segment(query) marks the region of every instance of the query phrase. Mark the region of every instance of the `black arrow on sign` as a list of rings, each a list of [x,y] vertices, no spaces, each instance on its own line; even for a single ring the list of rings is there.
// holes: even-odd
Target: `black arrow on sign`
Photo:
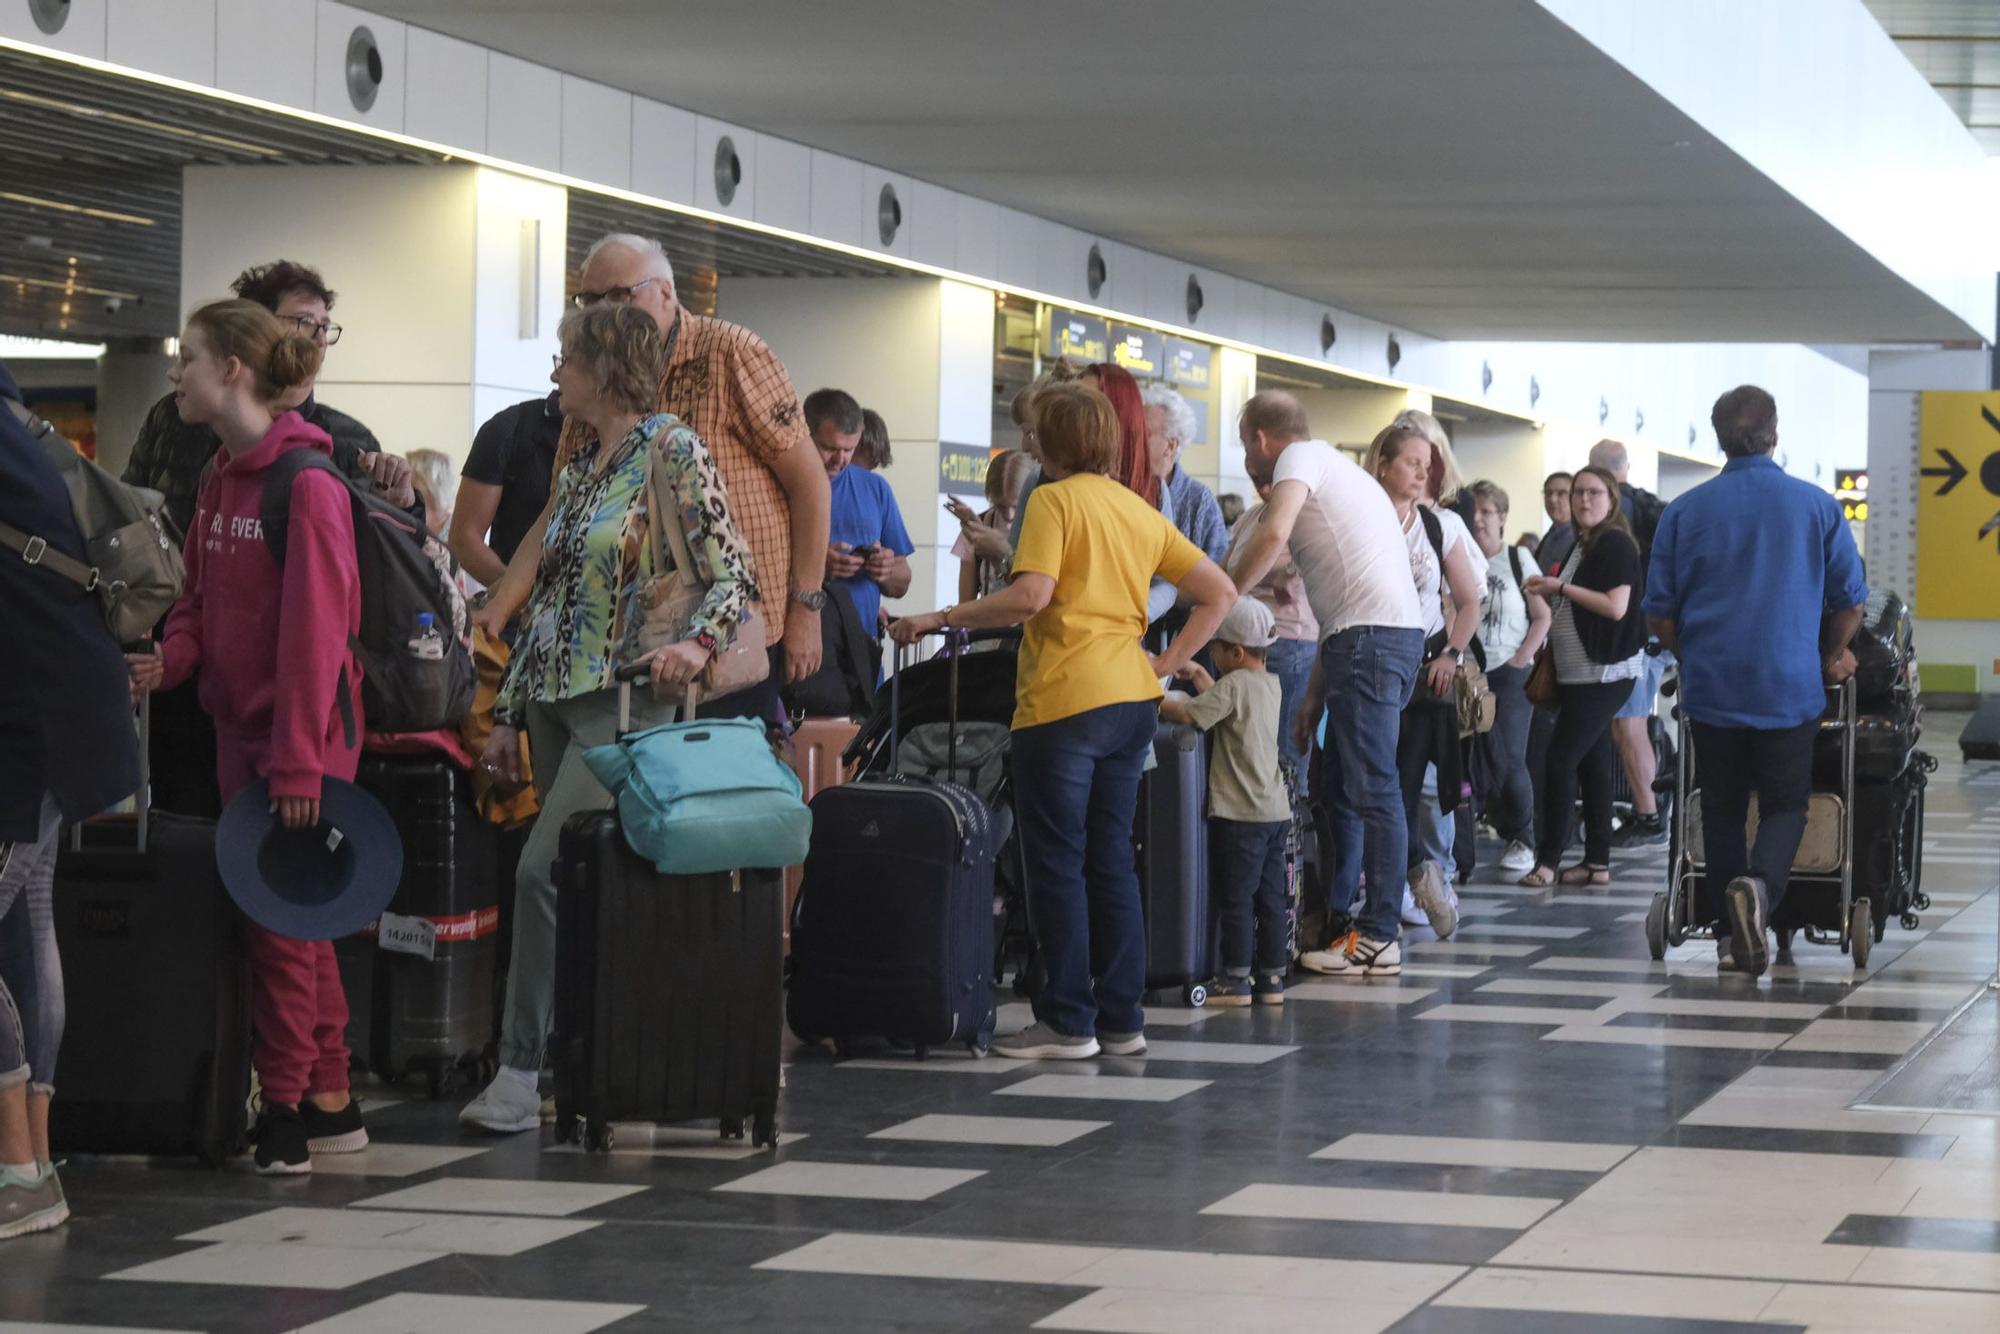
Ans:
[[[1937,452],[1948,466],[1940,468],[1922,468],[1919,475],[1926,477],[1943,477],[1947,479],[1934,494],[1941,497],[1947,494],[1968,475],[1968,469],[1957,460],[1948,449],[1939,448]],[[1982,409],[1988,419],[1992,421],[1992,413]],[[2000,430],[2000,421],[1994,422],[1996,430]]]

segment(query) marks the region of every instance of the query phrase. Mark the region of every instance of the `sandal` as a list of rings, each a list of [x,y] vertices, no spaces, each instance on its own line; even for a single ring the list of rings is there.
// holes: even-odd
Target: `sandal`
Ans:
[[[1579,863],[1563,870],[1557,878],[1559,884],[1566,886],[1608,887],[1610,883],[1610,870],[1608,866],[1594,866],[1587,863]]]
[[[1517,881],[1518,886],[1536,888],[1550,888],[1556,884],[1556,874],[1553,869],[1545,866],[1538,866]]]

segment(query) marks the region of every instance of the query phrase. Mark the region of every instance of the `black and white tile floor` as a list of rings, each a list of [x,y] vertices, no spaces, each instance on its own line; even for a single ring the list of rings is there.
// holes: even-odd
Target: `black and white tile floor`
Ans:
[[[1805,946],[1760,982],[1718,973],[1707,941],[1649,960],[1640,921],[1664,870],[1664,851],[1621,856],[1609,890],[1523,891],[1483,869],[1454,940],[1413,939],[1399,980],[1302,982],[1282,1010],[1163,1010],[1149,1016],[1150,1055],[1066,1065],[796,1053],[782,1109],[786,1141],[771,1155],[684,1130],[598,1157],[536,1139],[470,1140],[458,1133],[451,1104],[371,1099],[372,1150],[284,1183],[169,1164],[73,1162],[64,1174],[77,1215],[65,1230],[0,1246],[0,1333],[93,1327],[387,1334],[638,1329],[1260,1331],[1910,1331],[2000,1331],[2000,1118],[1870,1106],[1870,1088],[1994,974],[2000,766],[1955,763],[1955,720],[1932,718],[1928,746],[1946,759],[1930,786],[1925,883],[1934,905],[1915,934],[1892,928],[1863,975],[1835,950]]]

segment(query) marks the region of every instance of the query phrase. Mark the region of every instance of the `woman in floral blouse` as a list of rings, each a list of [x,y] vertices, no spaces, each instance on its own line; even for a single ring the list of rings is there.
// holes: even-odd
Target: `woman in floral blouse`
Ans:
[[[617,667],[640,657],[639,636],[647,610],[673,583],[673,570],[658,567],[652,522],[679,522],[706,593],[679,639],[651,652],[652,676],[676,697],[730,641],[757,591],[748,547],[732,520],[720,473],[702,440],[675,416],[652,411],[665,350],[652,317],[632,307],[602,302],[564,317],[554,374],[563,412],[589,426],[591,439],[571,456],[556,478],[540,552],[533,557],[537,577],[495,706],[495,726],[481,761],[501,781],[519,781],[524,725],[542,808],[518,863],[514,936],[497,1077],[461,1114],[462,1122],[498,1133],[534,1129],[541,1121],[537,1076],[552,1015],[557,892],[550,876],[561,827],[578,810],[610,807],[611,798],[582,762],[582,751],[616,737]],[[634,703],[634,728],[665,720],[666,705],[643,693]],[[677,513],[655,515],[649,502],[649,469],[659,469],[659,494],[672,497]]]

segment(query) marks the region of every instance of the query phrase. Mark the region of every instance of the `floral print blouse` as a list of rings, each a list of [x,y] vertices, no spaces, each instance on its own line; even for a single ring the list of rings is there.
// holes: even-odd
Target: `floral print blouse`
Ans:
[[[699,579],[709,586],[687,629],[687,638],[709,632],[719,649],[728,645],[757,589],[748,546],[732,520],[720,471],[702,440],[674,415],[659,413],[642,418],[599,471],[602,443],[593,439],[572,452],[557,475],[554,505],[545,535],[541,561],[523,625],[495,703],[495,722],[519,727],[530,700],[555,701],[613,687],[616,667],[639,656],[638,637],[655,590],[672,578],[672,570],[656,569],[648,499],[648,453],[657,456],[664,488],[674,497]]]

